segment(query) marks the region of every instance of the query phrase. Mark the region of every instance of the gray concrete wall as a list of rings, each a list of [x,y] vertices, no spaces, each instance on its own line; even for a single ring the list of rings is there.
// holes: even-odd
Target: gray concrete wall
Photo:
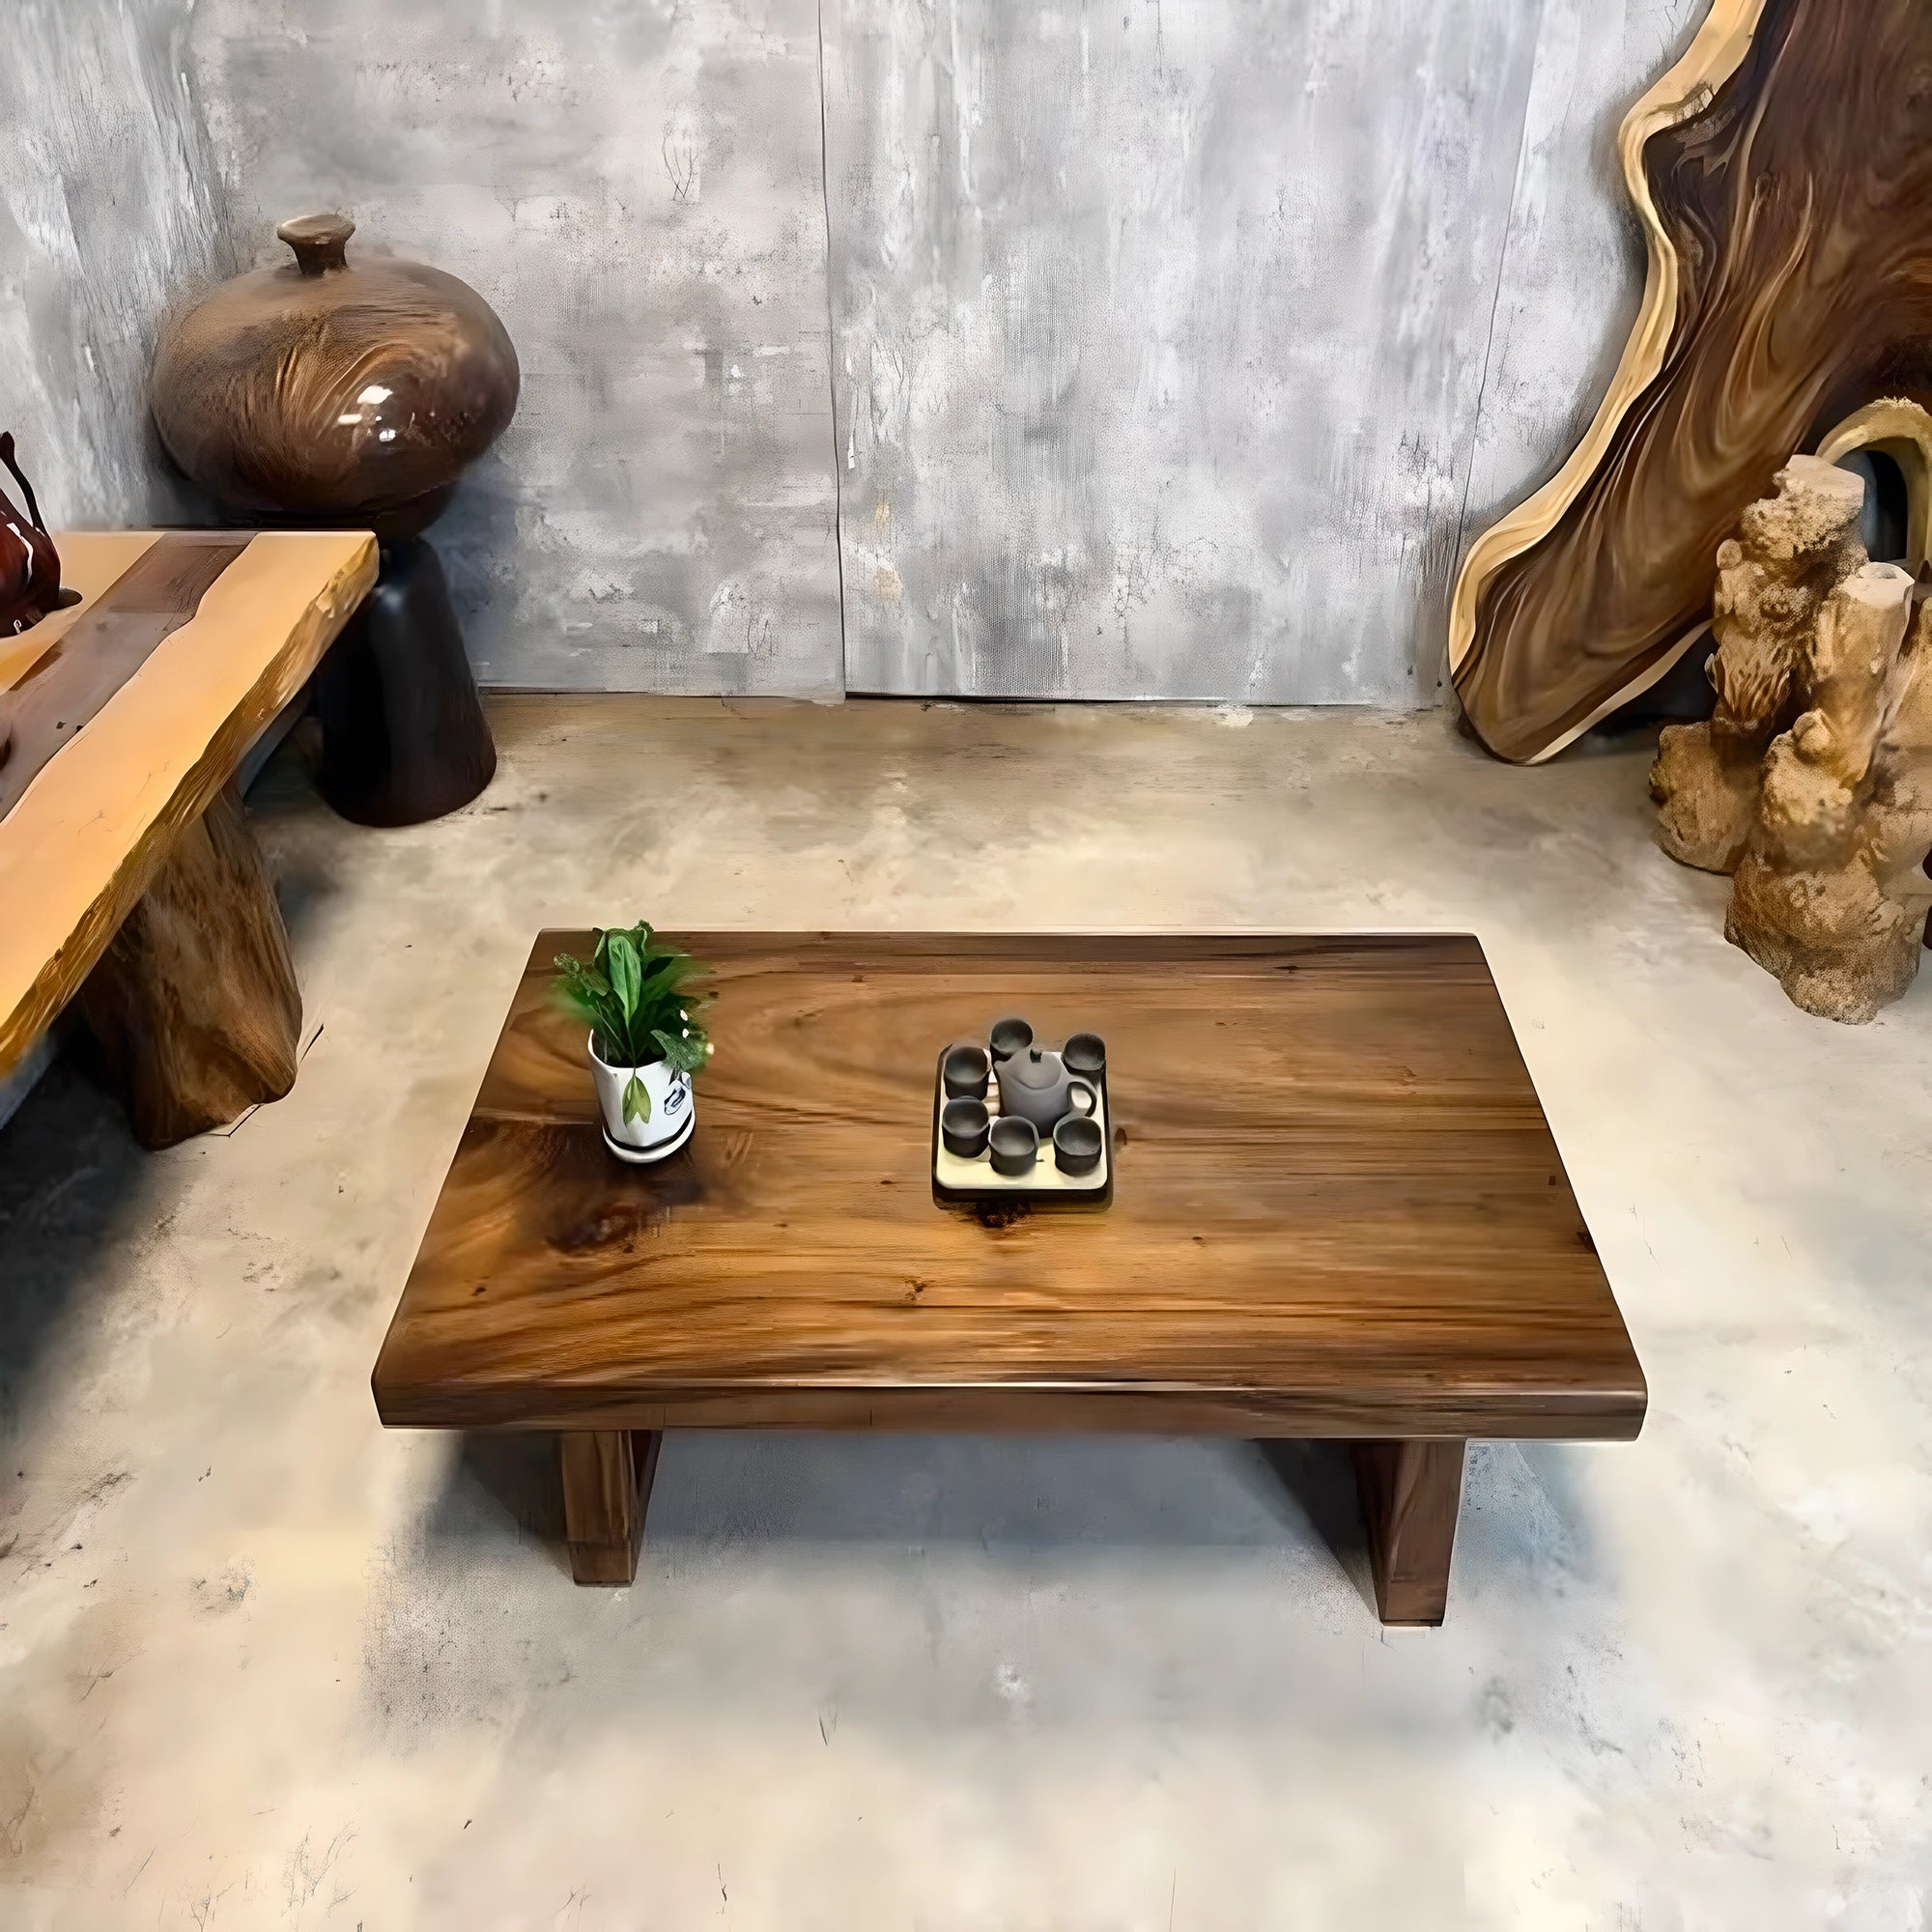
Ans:
[[[828,115],[840,460],[843,465],[849,683],[856,689],[1411,704],[1435,688],[1415,675],[1413,639],[1440,626],[1535,46],[1536,12],[1519,0],[1376,0],[1374,5],[1264,5],[1244,0],[1005,8],[993,0],[828,0]]]
[[[1587,428],[1634,323],[1643,283],[1644,254],[1640,229],[1629,205],[1615,141],[1630,103],[1681,54],[1707,10],[1707,0],[1629,0],[1595,7],[1580,0],[1544,0],[1531,87],[1478,414],[1463,535],[1465,544],[1554,469]]]
[[[0,429],[12,429],[47,521],[57,526],[137,525],[181,516],[185,499],[151,444],[144,395],[155,332],[165,305],[180,293],[230,271],[202,119],[184,75],[183,45],[188,0],[7,0],[0,78]]]
[[[310,208],[341,207],[361,224],[356,242],[430,260],[470,281],[497,306],[518,346],[526,383],[518,420],[435,531],[467,614],[479,675],[493,683],[567,688],[836,695],[842,683],[829,387],[815,11],[811,0],[558,0],[541,8],[466,0],[200,0],[189,45],[238,246],[272,260],[276,220]]]
[[[832,263],[849,679],[856,690],[1415,705],[1435,697],[1446,600],[1470,504],[1497,501],[1559,459],[1620,343],[1641,278],[1613,170],[1614,127],[1700,1],[1373,0],[1373,4],[1063,0],[1020,10],[982,0],[827,0]]]
[[[1002,8],[987,0],[824,0],[823,174],[818,15],[812,0],[14,0],[0,88],[0,326],[4,408],[60,522],[131,522],[182,509],[152,455],[141,396],[154,325],[169,299],[243,261],[274,259],[273,222],[292,211],[340,204],[362,224],[356,246],[419,254],[469,277],[498,306],[520,346],[526,380],[521,417],[439,526],[483,678],[507,685],[829,695],[855,690],[1424,704],[1435,696],[1444,608],[1459,546],[1568,449],[1620,347],[1642,275],[1613,160],[1616,121],[1686,37],[1703,0],[1127,0]]]

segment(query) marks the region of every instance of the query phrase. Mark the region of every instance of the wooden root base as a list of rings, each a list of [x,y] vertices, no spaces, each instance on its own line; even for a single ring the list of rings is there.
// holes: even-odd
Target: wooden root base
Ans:
[[[1383,1624],[1435,1626],[1443,1622],[1463,1475],[1465,1445],[1460,1440],[1363,1441],[1351,1445],[1368,1541],[1378,1610]]]
[[[635,1579],[639,1540],[661,1441],[658,1432],[613,1431],[573,1431],[559,1435],[559,1458],[566,1529],[574,1579],[581,1585],[627,1586]]]
[[[301,1004],[285,928],[260,851],[233,786],[218,794],[199,820],[184,828],[143,897],[135,903],[76,996],[76,1008],[124,1088],[136,1139],[156,1150],[235,1120],[251,1106],[284,1096],[296,1080]]]

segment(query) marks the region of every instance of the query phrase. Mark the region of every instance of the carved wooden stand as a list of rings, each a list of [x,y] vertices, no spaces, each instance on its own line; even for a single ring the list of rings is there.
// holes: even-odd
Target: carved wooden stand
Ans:
[[[379,582],[326,659],[316,681],[315,707],[324,730],[318,787],[334,810],[355,822],[378,826],[412,825],[444,815],[476,798],[496,773],[496,753],[442,568],[434,548],[422,537],[403,536],[384,543]]]

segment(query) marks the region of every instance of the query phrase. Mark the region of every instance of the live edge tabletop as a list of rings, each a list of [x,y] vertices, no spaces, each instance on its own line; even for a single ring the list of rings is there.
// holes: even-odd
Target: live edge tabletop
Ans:
[[[387,1425],[642,1432],[703,1426],[995,1430],[1096,1429],[1428,1441],[1477,1437],[1633,1438],[1645,1414],[1645,1382],[1478,943],[1470,936],[1161,937],[693,933],[679,940],[718,967],[714,1060],[697,1080],[697,1128],[688,1148],[654,1168],[620,1165],[602,1144],[582,1027],[552,1005],[550,963],[559,950],[588,951],[588,934],[547,931],[533,948],[373,1375],[379,1413]],[[1106,1039],[1115,1178],[1112,1206],[1083,1214],[977,1212],[935,1204],[929,1169],[935,1058],[1007,1011],[1025,1015],[1044,1040],[1090,1029]]]
[[[0,639],[0,1075],[5,1075],[80,984],[168,857],[174,837],[208,810],[259,733],[298,693],[376,578],[376,544],[369,532],[220,531],[63,533],[57,537],[65,581],[82,599],[17,636]]]

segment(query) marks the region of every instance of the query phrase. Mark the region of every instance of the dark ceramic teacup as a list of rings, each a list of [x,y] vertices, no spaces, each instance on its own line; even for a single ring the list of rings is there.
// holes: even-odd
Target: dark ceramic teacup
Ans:
[[[976,1044],[960,1043],[949,1050],[942,1065],[944,1090],[949,1098],[970,1095],[976,1098],[983,1098],[987,1092],[991,1062],[987,1050]]]
[[[1031,1026],[1025,1019],[1014,1016],[1001,1019],[993,1027],[989,1036],[992,1061],[997,1065],[1031,1046],[1034,1037]]]
[[[1102,1134],[1098,1123],[1091,1118],[1080,1115],[1069,1115],[1059,1122],[1052,1132],[1056,1164],[1063,1173],[1077,1177],[1092,1173],[1097,1168],[1102,1151]]]
[[[1105,1067],[1105,1046],[1101,1037],[1092,1033],[1078,1033],[1069,1037],[1062,1051],[1063,1064],[1068,1071],[1091,1081],[1096,1079]]]
[[[986,1151],[990,1128],[990,1117],[982,1099],[963,1094],[949,1100],[942,1111],[941,1122],[942,1141],[949,1151],[962,1158],[975,1158]]]
[[[994,1170],[1003,1176],[1015,1177],[1030,1173],[1037,1159],[1039,1141],[1037,1131],[1030,1121],[1014,1116],[1003,1116],[993,1123],[990,1134],[991,1162]]]

